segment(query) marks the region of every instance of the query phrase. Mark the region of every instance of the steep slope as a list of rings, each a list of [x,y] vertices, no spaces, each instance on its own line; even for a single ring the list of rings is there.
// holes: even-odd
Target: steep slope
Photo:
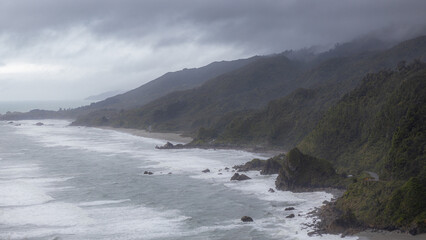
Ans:
[[[166,73],[162,76],[147,83],[137,88],[127,92],[90,105],[90,109],[99,109],[103,108],[118,109],[128,109],[141,106],[160,97],[164,96],[172,92],[190,89],[201,85],[208,80],[242,67],[256,60],[259,57],[252,57],[252,58],[229,61],[214,62],[203,67],[190,69],[184,69],[179,71]]]
[[[337,222],[346,226],[359,228],[368,227],[387,229],[400,229],[414,234],[426,232],[426,106],[426,64],[418,61],[407,66],[402,62],[396,71],[384,71],[374,74],[369,74],[358,88],[346,95],[335,106],[330,109],[315,128],[299,145],[299,149],[304,153],[329,160],[340,170],[359,175],[363,171],[374,171],[380,174],[380,181],[373,181],[368,177],[357,178],[348,188],[347,192],[335,202],[335,207],[341,215]]]
[[[388,50],[377,52],[358,53],[354,56],[327,60],[303,74],[298,81],[306,88],[297,90],[285,97],[270,102],[267,107],[259,111],[238,112],[224,116],[210,129],[202,130],[193,144],[204,145],[265,145],[281,147],[285,149],[291,149],[309,133],[316,125],[327,109],[337,102],[344,94],[353,89],[359,84],[363,76],[369,72],[392,67],[402,60],[410,61],[415,58],[426,59],[426,38],[425,36],[403,42]]]
[[[330,109],[315,128],[299,145],[300,150],[311,155],[331,160],[340,167],[354,169],[384,171],[384,162],[391,147],[392,141],[397,129],[401,127],[408,115],[417,113],[416,117],[425,117],[419,112],[425,107],[420,105],[426,102],[426,84],[425,65],[417,60],[413,64],[406,66],[402,62],[397,71],[382,71],[378,73],[367,75],[360,86],[350,93],[344,96],[338,103]],[[401,132],[398,136],[411,134]],[[395,155],[402,155],[396,151]]]
[[[175,92],[147,104],[143,107],[122,112],[115,116],[109,116],[109,123],[114,126],[123,127],[146,128],[150,126],[155,130],[160,131],[193,131],[202,126],[209,126],[214,123],[221,116],[229,112],[237,110],[259,108],[263,106],[272,99],[286,95],[301,84],[296,80],[303,70],[303,63],[292,61],[281,55],[273,55],[275,56],[262,57],[252,63],[232,72],[224,74],[208,81],[200,87],[193,89],[179,92]],[[76,124],[87,124],[88,120],[93,122],[93,119],[87,118],[81,118],[76,121]]]

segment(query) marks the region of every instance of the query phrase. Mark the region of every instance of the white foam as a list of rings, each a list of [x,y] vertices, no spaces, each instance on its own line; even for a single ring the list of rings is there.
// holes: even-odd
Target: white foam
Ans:
[[[268,188],[274,188],[276,175],[264,176],[255,171],[244,173],[253,179],[246,181],[229,181],[234,172],[224,170],[223,168],[245,163],[253,158],[263,158],[258,155],[242,151],[226,150],[204,150],[198,149],[158,150],[154,149],[155,145],[161,145],[166,142],[107,130],[88,128],[66,127],[69,122],[64,121],[46,120],[44,126],[35,126],[36,121],[22,121],[22,126],[14,128],[16,132],[27,136],[45,147],[64,147],[101,153],[105,156],[113,156],[125,154],[141,161],[141,168],[186,175],[235,190],[242,194],[257,198],[269,204],[270,213],[248,225],[242,223],[237,219],[189,230],[186,227],[187,217],[175,210],[149,208],[144,206],[122,206],[130,203],[128,199],[114,200],[100,200],[75,204],[55,201],[48,195],[49,191],[58,190],[54,183],[67,179],[45,178],[40,174],[38,165],[18,165],[0,169],[0,179],[8,179],[8,181],[0,181],[0,189],[3,185],[8,191],[0,194],[0,205],[7,206],[0,216],[0,224],[15,226],[29,224],[37,227],[12,233],[0,233],[0,238],[17,239],[50,236],[54,234],[70,234],[77,239],[89,239],[94,236],[106,239],[130,239],[143,237],[147,239],[180,236],[194,236],[198,233],[239,228],[245,226],[250,226],[254,229],[265,232],[274,237],[296,239],[321,239],[317,236],[310,238],[307,234],[311,229],[301,229],[303,223],[310,223],[314,219],[306,217],[306,213],[321,205],[324,200],[330,200],[331,195],[323,192],[305,193],[296,193],[277,191],[273,193],[268,192]],[[287,206],[294,206],[297,210],[283,211]],[[297,217],[289,219],[284,217],[293,212]],[[324,235],[324,239],[336,239],[340,237]],[[210,169],[210,173],[201,173],[206,168]],[[21,199],[14,203],[12,199]]]
[[[46,194],[44,190],[38,187],[28,183],[24,181],[0,181],[0,207],[9,206],[26,205],[41,204],[53,200],[53,198]]]
[[[0,169],[0,178],[8,178],[6,179],[13,178],[22,178],[35,177],[40,176],[39,171],[39,166],[35,164],[19,164],[21,165],[3,166]]]
[[[78,206],[98,206],[103,205],[116,204],[130,201],[130,199],[125,199],[121,200],[105,200],[95,201],[79,203]]]
[[[0,216],[0,223],[10,225],[17,226],[29,224],[39,226],[70,226],[80,224],[89,224],[93,222],[84,211],[77,207],[72,204],[60,202],[52,202],[43,204],[19,207],[14,207],[10,208],[2,209],[2,213]]]
[[[12,217],[16,220],[7,224],[36,224],[36,228],[19,231],[0,233],[0,238],[20,239],[50,236],[59,234],[66,235],[70,235],[70,239],[89,239],[93,238],[110,239],[137,239],[143,236],[144,239],[171,237],[175,236],[183,231],[187,217],[181,215],[179,211],[162,209],[154,209],[141,206],[109,207],[98,207],[82,209],[71,204],[61,203],[43,204],[37,208],[34,206],[30,208],[22,208],[19,210],[8,210],[4,217],[11,217],[11,214],[15,214],[19,217]],[[23,214],[28,214],[29,219],[25,218]]]
[[[17,133],[31,137],[35,141],[40,143],[46,147],[67,147],[73,149],[80,149],[108,154],[115,154],[119,153],[132,154],[136,154],[134,142],[140,142],[144,143],[139,146],[151,146],[148,148],[152,149],[157,145],[165,144],[165,141],[141,137],[134,136],[130,134],[118,132],[117,131],[82,127],[68,127],[69,122],[65,121],[51,120],[46,120],[45,125],[41,126],[35,126],[35,121],[24,121],[23,127],[16,129]],[[53,122],[56,124],[48,124]]]
[[[259,156],[251,153],[241,151],[229,150],[214,150],[192,149],[182,149],[180,150],[157,150],[151,153],[146,153],[144,160],[149,160],[153,163],[150,165],[145,164],[140,168],[146,169],[153,168],[161,170],[165,172],[171,172],[175,173],[188,174],[194,177],[210,176],[201,172],[205,169],[208,169],[213,172],[217,172],[221,169],[238,164],[246,163],[246,161]]]

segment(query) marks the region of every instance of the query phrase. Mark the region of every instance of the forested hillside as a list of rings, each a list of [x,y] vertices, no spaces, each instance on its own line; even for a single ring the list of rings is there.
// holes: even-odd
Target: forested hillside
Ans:
[[[378,73],[367,75],[360,86],[348,94],[327,112],[315,128],[299,145],[299,149],[304,153],[329,160],[341,172],[348,172],[360,177],[367,171],[374,171],[379,173],[380,181],[360,178],[348,187],[347,191],[342,198],[338,199],[336,206],[343,214],[340,220],[352,227],[371,227],[389,229],[400,229],[415,233],[426,232],[426,124],[426,64],[418,61],[408,65],[401,61],[395,71],[382,71]]]
[[[274,56],[264,57],[237,70],[222,75],[208,81],[200,87],[189,90],[171,93],[166,96],[145,105],[143,107],[121,112],[116,115],[112,115],[108,116],[108,124],[117,127],[144,128],[150,127],[155,130],[160,131],[195,131],[201,127],[209,126],[217,121],[221,116],[227,113],[238,110],[259,108],[264,106],[271,100],[289,93],[302,84],[296,80],[304,70],[304,64],[300,62],[292,61],[283,55],[276,55]],[[83,118],[77,119],[76,124],[91,124],[98,121],[92,117],[94,113],[87,118]],[[96,118],[103,116],[97,113]]]
[[[369,72],[373,72],[394,67],[401,60],[426,59],[426,37],[420,37],[402,43],[388,50],[379,52],[369,52],[350,57],[336,58],[325,61],[302,75],[303,85],[310,88],[298,89],[284,97],[270,102],[265,108],[257,111],[251,111],[237,112],[226,115],[210,128],[201,130],[194,143],[200,145],[231,145],[235,146],[246,145],[264,145],[289,149],[295,146],[314,128],[328,108],[332,106],[346,93],[357,86],[361,81],[362,77]]]

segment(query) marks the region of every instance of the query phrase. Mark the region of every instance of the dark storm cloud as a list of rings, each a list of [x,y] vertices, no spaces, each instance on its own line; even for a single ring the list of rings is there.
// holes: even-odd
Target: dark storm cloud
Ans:
[[[127,0],[105,0],[101,1],[81,0],[64,1],[52,0],[24,1],[8,0],[0,2],[0,32],[25,37],[29,37],[43,30],[60,31],[78,25],[88,27],[97,37],[108,37],[136,41],[154,37],[156,41],[149,43],[155,46],[171,45],[183,42],[192,42],[198,44],[225,44],[259,50],[276,51],[312,45],[317,43],[324,44],[347,40],[365,34],[384,29],[397,29],[399,34],[421,30],[426,22],[426,1],[420,0],[407,1],[401,0],[357,0],[352,1],[338,0],[308,1],[304,0],[280,1],[245,1],[241,0],[225,1],[221,0],[211,1],[184,0],[176,1],[155,0],[151,1]]]

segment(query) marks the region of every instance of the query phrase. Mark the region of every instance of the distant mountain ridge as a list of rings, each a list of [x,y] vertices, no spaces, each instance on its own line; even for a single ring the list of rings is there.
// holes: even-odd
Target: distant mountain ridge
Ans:
[[[141,106],[167,94],[172,92],[190,89],[201,85],[208,80],[228,72],[232,71],[252,62],[259,57],[253,57],[251,58],[228,61],[214,62],[200,68],[186,69],[174,72],[167,73],[139,87],[124,93],[106,99],[102,101],[92,104],[87,108],[94,109],[100,109],[104,108],[113,109],[129,109]]]
[[[193,131],[203,126],[208,126],[213,123],[224,114],[237,110],[259,108],[264,106],[271,100],[289,93],[298,87],[301,83],[295,80],[303,73],[304,67],[304,63],[290,60],[282,54],[277,55],[260,57],[251,63],[233,71],[221,75],[206,82],[202,85],[193,89],[182,91],[173,92],[149,103],[139,108],[132,109],[108,116],[111,125],[118,127],[125,127],[140,128],[151,126],[153,130],[160,131]],[[76,124],[92,124],[96,125],[99,120],[95,119],[103,116],[96,116],[94,113],[90,116],[77,119]]]
[[[200,68],[184,69],[179,71],[166,73],[160,77],[140,86],[140,87],[118,95],[113,96],[101,101],[95,102],[89,105],[76,108],[64,111],[52,111],[36,109],[26,113],[14,113],[6,115],[0,115],[0,119],[7,120],[55,118],[68,119],[74,119],[92,112],[107,109],[111,111],[116,111],[124,109],[129,109],[141,106],[147,103],[174,91],[187,90],[198,86],[210,79],[233,70],[237,69],[258,59],[259,57],[255,56],[250,58],[230,61],[226,61],[214,62]]]
[[[106,99],[117,95],[122,93],[124,92],[119,90],[115,90],[113,91],[109,91],[94,95],[90,96],[86,98],[85,99],[85,100],[92,101],[101,101]]]

